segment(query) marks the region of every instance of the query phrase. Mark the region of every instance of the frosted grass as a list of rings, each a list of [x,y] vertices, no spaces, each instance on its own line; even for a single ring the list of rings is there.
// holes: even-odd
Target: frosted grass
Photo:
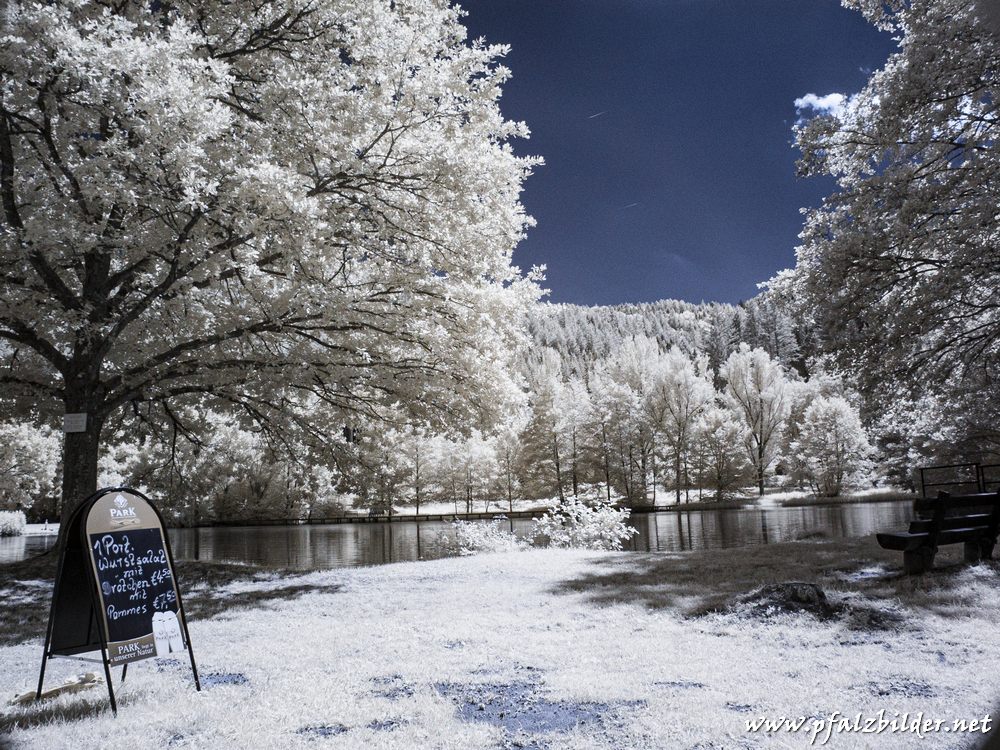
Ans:
[[[952,576],[945,592],[925,582],[907,585],[904,599],[879,602],[904,617],[904,626],[889,630],[859,631],[845,619],[822,621],[804,614],[750,620],[736,608],[690,618],[694,595],[654,608],[640,596],[614,596],[614,577],[639,565],[629,553],[546,549],[321,572],[273,581],[273,585],[340,587],[335,593],[317,592],[251,609],[231,611],[190,625],[199,668],[211,687],[196,694],[184,662],[139,662],[119,692],[119,716],[113,717],[99,688],[25,709],[3,706],[1,722],[17,750],[65,747],[141,750],[156,748],[396,748],[407,750],[505,748],[521,745],[559,749],[783,748],[808,746],[809,734],[749,734],[745,721],[756,716],[820,717],[840,713],[912,712],[945,719],[982,717],[1000,696],[1000,627],[1000,575],[992,564],[963,569]],[[454,696],[458,685],[474,695],[505,685],[531,691],[545,705],[614,706],[613,718],[535,735],[515,736],[501,726],[464,719]],[[10,692],[34,686],[41,642],[0,649],[0,683]],[[829,748],[956,748],[956,736],[930,734],[918,741],[907,735],[833,736]],[[70,662],[52,662],[46,684],[56,684],[81,667]],[[831,600],[856,603],[866,595],[859,588],[830,591]],[[643,557],[666,566],[691,560],[681,554]],[[788,545],[791,555],[809,556],[819,545]]]

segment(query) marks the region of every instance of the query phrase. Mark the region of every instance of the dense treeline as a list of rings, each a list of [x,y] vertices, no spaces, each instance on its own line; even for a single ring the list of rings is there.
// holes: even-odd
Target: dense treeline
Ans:
[[[677,300],[664,300],[653,303],[592,307],[564,304],[537,304],[528,319],[529,332],[535,345],[528,353],[528,359],[538,363],[545,348],[555,349],[561,356],[565,375],[583,375],[592,363],[608,358],[618,350],[622,341],[630,337],[643,336],[656,340],[662,348],[676,347],[688,355],[703,354],[707,356],[709,367],[716,372],[741,342],[765,351],[783,366],[806,376],[806,361],[814,349],[809,331],[797,323],[790,312],[772,296],[762,295],[737,306],[715,303],[697,305]]]
[[[849,391],[838,378],[818,373],[806,381],[792,365],[805,366],[798,341],[807,341],[787,313],[775,309],[765,297],[737,307],[665,301],[651,305],[588,308],[570,305],[538,305],[528,324],[535,343],[526,351],[523,363],[527,401],[503,428],[493,433],[451,436],[391,435],[400,463],[391,489],[381,501],[456,501],[456,509],[498,505],[511,507],[514,499],[562,500],[569,496],[607,497],[636,505],[731,497],[775,483],[835,496],[847,485],[871,482],[871,450],[855,409],[848,402]],[[364,436],[360,453],[386,454],[386,437]],[[384,476],[371,475],[374,484],[388,490]],[[738,332],[745,332],[755,346],[740,340]]]
[[[358,493],[377,503],[453,502],[457,511],[494,506],[511,508],[518,498],[561,502],[569,497],[599,497],[640,505],[763,494],[766,485],[781,485],[835,497],[847,486],[872,486],[872,451],[847,389],[838,378],[817,373],[807,381],[761,349],[736,341],[716,370],[705,352],[686,353],[680,344],[707,319],[704,309],[666,301],[651,309],[685,312],[683,329],[662,328],[663,338],[618,333],[623,329],[662,324],[662,320],[643,320],[641,311],[623,314],[621,309],[543,308],[532,324],[534,334],[559,343],[569,355],[565,358],[556,347],[537,344],[525,359],[526,402],[499,431],[432,437],[412,431],[360,435],[357,459],[364,481],[353,485]],[[601,320],[615,320],[616,331],[602,328]]]
[[[724,498],[763,491],[765,484],[782,484],[832,496],[847,484],[866,481],[870,448],[841,381],[818,372],[805,381],[803,348],[809,337],[764,295],[739,306],[664,301],[649,305],[591,308],[569,305],[537,305],[525,325],[532,338],[520,358],[521,401],[495,426],[446,431],[417,426],[401,408],[389,422],[368,420],[356,413],[349,424],[331,424],[321,451],[305,432],[299,440],[280,442],[240,418],[205,405],[166,423],[129,419],[120,421],[101,459],[101,485],[130,484],[163,498],[172,522],[190,524],[254,518],[327,517],[354,507],[369,508],[447,502],[457,511],[487,508],[513,508],[515,501],[601,496],[633,505]],[[5,469],[11,482],[32,473],[43,453],[54,479],[59,444],[50,429],[19,426],[37,432],[20,465],[12,457]],[[6,493],[7,503],[40,517],[56,515],[51,481],[18,494]]]

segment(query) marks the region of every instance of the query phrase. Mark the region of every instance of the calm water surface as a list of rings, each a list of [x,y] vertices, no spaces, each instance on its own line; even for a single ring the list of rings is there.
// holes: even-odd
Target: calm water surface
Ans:
[[[40,554],[54,546],[57,539],[57,533],[49,534],[33,534],[17,536],[0,536],[0,563],[17,561]]]
[[[395,522],[391,523],[175,529],[168,530],[175,559],[233,561],[310,570],[382,564],[438,556],[435,541],[451,527],[445,522]],[[641,551],[679,551],[710,548],[726,548],[786,541],[822,535],[827,538],[861,537],[878,531],[903,529],[912,516],[912,504],[908,501],[806,507],[677,512],[634,515],[630,524],[640,532],[630,540],[629,549]],[[17,560],[42,552],[54,544],[55,535],[43,536],[0,537],[0,563]],[[515,519],[504,522],[518,536],[525,537],[533,527],[531,519]]]
[[[169,530],[172,547],[176,559],[231,560],[308,570],[367,565],[416,560],[436,556],[435,540],[451,527],[445,522],[395,522],[372,524],[347,524],[285,527],[225,527]],[[911,518],[912,506],[908,500],[891,502],[793,508],[754,509],[636,514],[630,522],[638,531],[627,548],[640,551],[678,551],[709,548],[726,548],[793,540],[816,535],[834,538],[866,536],[877,531],[904,528]],[[532,529],[531,519],[515,519],[504,522],[517,535],[524,538]]]

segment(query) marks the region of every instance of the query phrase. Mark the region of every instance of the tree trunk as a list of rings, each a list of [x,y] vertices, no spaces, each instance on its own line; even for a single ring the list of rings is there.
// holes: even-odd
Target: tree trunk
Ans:
[[[420,507],[420,490],[421,486],[420,473],[420,464],[419,451],[418,451],[415,458],[414,491],[415,489],[415,511],[416,515],[419,515]]]
[[[656,487],[657,481],[655,443],[653,445],[653,451],[651,454],[650,460],[652,479],[652,504],[655,509],[656,503]]]
[[[676,498],[675,502],[679,505],[681,501],[681,453],[679,448],[678,448],[675,455],[675,488]]]
[[[67,381],[63,393],[64,414],[86,414],[85,432],[68,432],[64,434],[62,497],[60,512],[60,546],[74,511],[97,490],[98,461],[101,434],[107,414],[103,411],[105,394],[103,385],[100,381],[100,363],[93,360],[74,360],[76,376],[68,377],[64,374]]]
[[[553,440],[553,458],[556,475],[556,479],[560,504],[565,502],[562,480],[557,438],[554,435]]]
[[[611,500],[610,475],[609,453],[605,426],[602,423],[602,437],[603,445],[604,465],[606,484],[607,499],[610,504]]]
[[[572,471],[572,475],[573,493],[574,497],[578,497],[578,476],[577,469],[578,461],[577,436],[575,430],[573,433],[573,448]]]
[[[62,497],[60,515],[60,538],[57,546],[61,546],[69,527],[69,522],[75,510],[97,490],[98,459],[102,421],[95,418],[92,413],[88,413],[86,431],[66,433],[64,440]]]
[[[630,481],[628,459],[626,453],[626,449],[622,442],[622,438],[619,434],[618,442],[619,466],[621,470],[622,474],[623,487],[626,501],[630,506],[632,494],[630,487]]]
[[[762,498],[765,493],[764,462],[764,453],[763,446],[761,446],[757,469],[759,494]]]
[[[641,495],[640,504],[645,505],[649,503],[648,483],[648,468],[647,459],[648,455],[647,444],[644,439],[640,447],[640,468],[641,488],[640,486]]]

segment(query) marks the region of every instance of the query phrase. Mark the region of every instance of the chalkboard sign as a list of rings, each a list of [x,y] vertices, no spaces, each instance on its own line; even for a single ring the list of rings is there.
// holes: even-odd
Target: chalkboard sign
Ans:
[[[70,656],[101,649],[113,709],[117,711],[109,668],[114,665],[123,665],[122,680],[129,663],[157,656],[188,651],[196,686],[200,690],[197,670],[188,638],[187,626],[173,568],[170,547],[160,515],[143,495],[125,487],[97,491],[74,512],[62,537],[62,541],[37,695],[42,693],[46,661],[51,656]]]
[[[91,506],[85,524],[89,557],[96,577],[102,618],[107,640],[109,663],[113,665],[184,650],[185,645],[178,617],[178,597],[170,559],[165,546],[164,533],[157,514],[144,499],[129,491],[107,493]]]

